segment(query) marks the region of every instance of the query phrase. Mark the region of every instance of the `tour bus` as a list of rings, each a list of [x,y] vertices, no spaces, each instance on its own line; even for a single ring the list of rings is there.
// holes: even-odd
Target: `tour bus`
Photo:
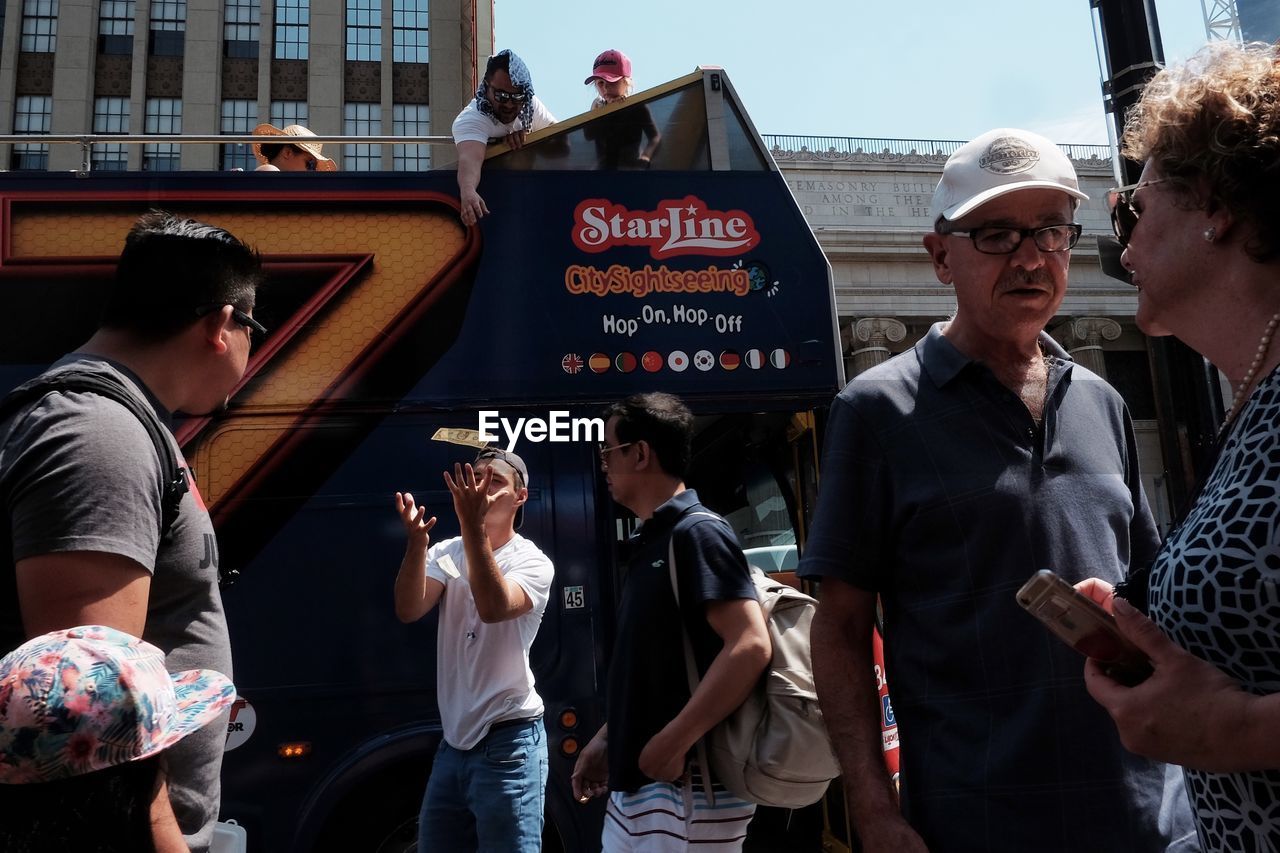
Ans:
[[[0,343],[0,387],[16,386],[89,337],[125,234],[139,213],[159,207],[224,227],[259,248],[269,275],[254,315],[268,327],[225,414],[182,420],[177,434],[218,530],[237,689],[224,757],[222,817],[245,828],[250,851],[385,851],[414,849],[418,806],[441,733],[435,693],[435,615],[405,626],[394,617],[391,592],[405,542],[392,493],[407,490],[439,516],[435,542],[459,533],[441,471],[474,456],[468,437],[514,448],[528,462],[530,495],[521,531],[554,560],[556,582],[531,657],[545,712],[550,754],[545,850],[598,851],[604,803],[576,804],[568,782],[576,754],[603,722],[603,687],[632,516],[611,502],[598,467],[601,406],[637,391],[662,390],[683,396],[698,416],[691,486],[730,521],[753,561],[785,575],[793,571],[816,494],[820,434],[826,408],[844,382],[830,267],[722,69],[702,68],[684,78],[530,135],[522,150],[490,149],[479,188],[492,213],[471,229],[460,223],[454,173],[6,173],[0,176],[0,277],[10,332]],[[631,155],[640,128],[656,129],[662,140],[649,165]],[[795,815],[782,849],[817,849],[822,812],[799,843]],[[763,809],[755,833],[770,829]]]

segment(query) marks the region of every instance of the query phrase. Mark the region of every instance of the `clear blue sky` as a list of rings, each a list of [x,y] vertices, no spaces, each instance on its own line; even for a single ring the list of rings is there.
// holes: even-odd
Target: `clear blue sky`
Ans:
[[[632,59],[637,90],[686,74],[700,64],[724,67],[760,133],[966,140],[997,126],[1023,127],[1069,143],[1107,143],[1090,0],[891,0],[875,4],[860,0],[813,0],[807,3],[754,0],[649,0],[643,3],[608,3],[579,0],[495,0],[497,48],[512,48],[529,64],[537,93],[559,119],[582,112],[588,107],[592,91],[582,84],[598,51],[617,47]],[[1187,57],[1206,41],[1200,0],[1156,0],[1166,60]]]

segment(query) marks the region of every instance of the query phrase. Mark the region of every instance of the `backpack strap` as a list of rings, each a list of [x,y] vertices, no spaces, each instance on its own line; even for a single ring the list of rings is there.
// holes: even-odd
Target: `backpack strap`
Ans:
[[[668,542],[668,561],[670,581],[677,606],[677,613],[681,627],[686,674],[691,698],[700,682],[691,639],[680,606],[680,596],[674,543],[677,531],[684,527],[686,520],[698,516],[704,516],[724,521],[721,516],[709,512],[695,511],[681,516],[673,527]],[[696,753],[705,792],[710,806],[715,807],[715,798],[711,776],[711,771],[706,744],[705,735],[696,742]]]
[[[160,539],[164,539],[177,517],[181,500],[189,489],[187,469],[180,467],[169,443],[167,427],[161,422],[153,409],[141,401],[120,382],[103,374],[74,368],[38,377],[10,391],[0,402],[0,420],[52,392],[92,393],[114,401],[131,413],[143,426],[152,442],[161,468],[162,484]]]

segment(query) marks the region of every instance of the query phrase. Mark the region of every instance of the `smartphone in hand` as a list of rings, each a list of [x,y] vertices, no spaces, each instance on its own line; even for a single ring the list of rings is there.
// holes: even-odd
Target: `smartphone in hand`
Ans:
[[[1017,602],[1062,640],[1082,654],[1099,662],[1109,676],[1122,683],[1130,686],[1141,682],[1153,672],[1147,657],[1121,634],[1111,614],[1050,570],[1041,570],[1031,577],[1016,594]]]

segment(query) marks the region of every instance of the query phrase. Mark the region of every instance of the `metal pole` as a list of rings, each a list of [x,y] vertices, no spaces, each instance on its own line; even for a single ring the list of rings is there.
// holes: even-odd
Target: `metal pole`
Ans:
[[[1223,416],[1220,396],[1212,376],[1214,371],[1201,356],[1173,337],[1148,338],[1157,412],[1171,503],[1178,515],[1185,508],[1198,478],[1208,474],[1217,428]],[[1114,125],[1115,139],[1122,135],[1125,113],[1138,101],[1143,87],[1164,63],[1154,0],[1089,0],[1094,11],[1103,77],[1102,89],[1106,109]],[[1137,182],[1143,164],[1118,159],[1116,176],[1125,184]]]

